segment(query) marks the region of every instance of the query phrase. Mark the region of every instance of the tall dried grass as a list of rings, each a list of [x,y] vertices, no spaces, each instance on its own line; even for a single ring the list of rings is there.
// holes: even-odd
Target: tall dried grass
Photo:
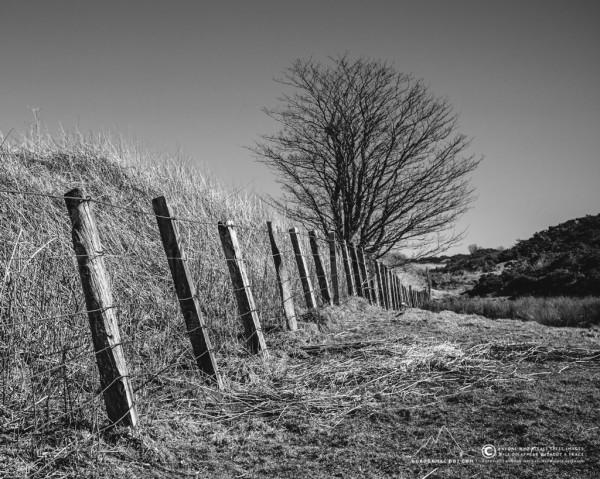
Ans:
[[[494,298],[476,298],[454,297],[426,302],[423,308],[435,312],[447,310],[462,314],[476,314],[492,319],[498,319],[502,318],[535,321],[545,325],[554,326],[583,326],[593,324],[600,324],[600,298],[596,297],[579,298],[565,297],[526,297],[513,300]]]
[[[66,132],[58,139],[36,131],[16,141],[0,141],[0,190],[16,190],[32,194],[0,193],[0,408],[0,429],[17,435],[79,424],[96,431],[105,425],[96,367],[82,293],[71,241],[70,225],[62,195],[71,188],[78,187],[98,202],[91,204],[101,237],[106,265],[110,275],[126,357],[141,414],[160,403],[169,383],[185,383],[190,391],[204,387],[192,355],[151,206],[151,199],[164,194],[178,222],[178,226],[198,293],[201,308],[210,329],[219,364],[230,382],[239,377],[239,365],[247,359],[228,272],[217,230],[217,221],[232,220],[236,225],[264,330],[279,327],[283,322],[266,228],[267,219],[282,227],[285,221],[276,215],[254,194],[229,189],[205,172],[191,167],[182,157],[143,153],[120,139],[108,136],[85,136],[77,132]],[[277,235],[289,265],[292,260],[288,235],[281,231]],[[297,304],[301,304],[299,288],[295,287]],[[113,208],[102,203],[128,208]],[[305,252],[310,251],[305,237]]]

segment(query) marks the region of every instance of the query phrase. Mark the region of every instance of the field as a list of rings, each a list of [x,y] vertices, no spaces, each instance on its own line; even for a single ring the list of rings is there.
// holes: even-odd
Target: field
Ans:
[[[371,306],[361,299],[344,297],[342,305],[306,312],[297,276],[292,281],[300,328],[296,333],[284,330],[265,221],[272,220],[280,229],[276,236],[289,267],[293,263],[285,222],[253,195],[232,192],[202,173],[192,171],[176,158],[150,161],[134,149],[103,137],[87,138],[75,133],[56,140],[33,132],[19,144],[2,143],[0,181],[1,294],[0,311],[0,478],[294,477],[394,477],[398,478],[473,477],[592,477],[600,467],[598,425],[600,421],[600,333],[596,323],[557,328],[533,322],[411,309],[402,314]],[[102,241],[101,251],[111,280],[124,351],[140,417],[139,429],[113,428],[107,420],[71,239],[71,230],[62,195],[75,186],[89,194]],[[222,390],[206,383],[193,361],[150,202],[163,194],[174,211],[201,310],[213,340],[224,383]],[[235,299],[217,232],[217,221],[235,221],[270,354],[265,359],[245,351]],[[406,283],[423,288],[422,277],[404,278]]]
[[[438,300],[427,302],[423,308],[436,312],[448,310],[463,314],[477,314],[492,319],[497,319],[501,318],[534,321],[551,326],[568,326],[587,327],[600,324],[600,298],[596,297],[577,298],[569,297],[525,297],[516,299],[498,298],[478,298],[458,297],[454,296]]]
[[[26,434],[18,442],[3,433],[0,460],[4,477],[105,477],[110,478],[183,477],[278,477],[513,478],[593,478],[600,467],[600,389],[599,329],[554,328],[526,322],[414,310],[399,315],[366,305],[363,300],[351,300],[340,308],[328,308],[302,325],[298,333],[274,332],[267,336],[272,349],[269,360],[247,359],[239,376],[222,392],[204,387],[170,384],[156,402],[141,411],[142,424],[138,431],[108,430],[99,434],[77,425],[49,430],[37,447],[28,451]],[[502,456],[484,459],[481,447],[491,443]]]

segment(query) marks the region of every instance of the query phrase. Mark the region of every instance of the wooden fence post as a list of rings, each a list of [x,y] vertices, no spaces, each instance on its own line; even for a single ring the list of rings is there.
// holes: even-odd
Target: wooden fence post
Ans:
[[[308,309],[312,309],[316,308],[316,302],[313,289],[312,282],[309,276],[303,251],[298,238],[298,229],[294,227],[289,229],[289,232],[295,255],[296,260],[305,298],[306,305]]]
[[[383,308],[387,308],[384,292],[384,285],[382,281],[381,266],[379,262],[375,260],[374,262],[374,266],[376,277],[378,291],[379,305]]]
[[[400,278],[398,278],[397,281],[397,292],[399,308],[401,308],[403,303],[401,291],[402,285]]]
[[[411,308],[413,308],[415,307],[414,298],[412,287],[412,285],[409,285],[409,304]]]
[[[388,269],[386,265],[382,265],[382,275],[384,279],[385,286],[385,290],[384,293],[386,297],[387,306],[389,310],[393,310],[393,306],[391,294],[390,279],[390,274]]]
[[[363,284],[360,272],[359,262],[358,261],[358,257],[354,243],[351,242],[349,245],[349,248],[351,259],[352,268],[355,282],[355,286],[358,296],[364,297],[363,288]]]
[[[390,299],[391,309],[395,311],[398,307],[396,301],[395,288],[395,284],[393,272],[389,269],[388,270],[388,278],[390,293]]]
[[[407,291],[406,287],[403,284],[401,287],[401,293],[403,302],[405,303],[408,308],[410,305],[408,298]]]
[[[393,310],[395,309],[395,303],[393,294],[392,275],[391,271],[386,266],[386,279],[388,286],[388,293],[389,297],[390,309]]]
[[[430,272],[428,268],[426,268],[427,284],[427,299],[430,300],[431,300],[431,296],[432,284]]]
[[[381,297],[379,296],[377,275],[375,259],[369,258],[370,260],[368,264],[370,268],[369,283],[371,290],[371,295],[373,300],[373,304],[377,306],[381,306]]]
[[[397,286],[397,278],[393,271],[390,271],[391,279],[392,295],[393,299],[394,309],[396,310],[400,309],[400,304],[398,303]]]
[[[386,299],[386,306],[388,310],[393,310],[393,305],[391,299],[390,290],[390,286],[389,282],[390,278],[388,268],[382,264],[381,267],[382,270],[381,273],[384,284],[384,295]]]
[[[361,247],[356,247],[357,259],[359,267],[360,274],[362,279],[362,283],[363,295],[369,302],[371,304],[373,303],[373,299],[371,298],[370,281],[369,282],[367,267],[364,254],[364,249]]]
[[[311,230],[309,233],[309,241],[314,262],[322,300],[325,305],[333,305],[329,285],[326,274],[319,251],[319,247],[315,230]]]
[[[370,261],[368,254],[365,258],[366,263],[365,267],[367,275],[367,282],[369,289],[369,293],[371,300],[371,305],[378,305],[377,294],[377,288],[375,280],[375,274],[374,269]]]
[[[340,305],[339,283],[337,261],[337,255],[335,235],[335,231],[330,231],[328,236],[328,240],[330,263],[331,279],[332,283],[333,297],[333,301],[335,305]]]
[[[382,289],[383,304],[386,309],[389,309],[389,305],[387,293],[386,288],[387,290],[387,285],[385,272],[384,268],[386,267],[383,264],[378,262],[378,268],[380,279],[381,291]]]
[[[180,240],[176,225],[171,216],[165,197],[161,196],[152,200],[153,209],[156,217],[158,227],[182,313],[185,321],[187,333],[191,342],[193,352],[199,369],[218,385],[219,389],[223,387],[212,345],[204,319],[202,315],[195,288],[194,282],[191,277]]]
[[[386,266],[383,263],[381,266],[381,278],[383,281],[383,293],[385,296],[385,301],[387,309],[393,309],[392,301],[392,297],[390,294],[390,274]]]
[[[102,390],[108,417],[113,424],[119,423],[135,428],[138,422],[138,418],[127,366],[124,356],[115,310],[109,277],[105,265],[98,231],[93,218],[88,200],[82,199],[84,195],[80,189],[73,189],[65,193],[65,202],[72,225],[72,239],[85,300]]]
[[[264,357],[268,356],[267,346],[264,338],[249,281],[247,275],[243,256],[238,242],[237,235],[232,222],[229,221],[225,224],[219,221],[218,228],[223,249],[230,275],[241,319],[244,326],[245,333],[245,337],[249,350],[254,353],[261,353]]]
[[[394,295],[396,307],[397,311],[401,309],[401,305],[399,299],[398,290],[399,278],[393,273],[392,272],[393,276],[392,275],[394,290]]]
[[[351,262],[347,244],[344,240],[341,244],[342,256],[345,274],[348,292],[349,296],[356,296],[356,290],[354,284],[354,278],[352,273]]]
[[[275,240],[271,221],[267,222],[268,231],[277,280],[285,316],[287,329],[291,331],[297,331],[297,323],[295,309],[290,284],[290,278],[287,269]]]

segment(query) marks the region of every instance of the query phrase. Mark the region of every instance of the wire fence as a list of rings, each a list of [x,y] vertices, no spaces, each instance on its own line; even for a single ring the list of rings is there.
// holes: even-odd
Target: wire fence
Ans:
[[[154,417],[163,405],[172,402],[175,394],[182,399],[211,387],[199,366],[205,359],[202,355],[215,356],[223,383],[238,380],[243,373],[242,365],[252,352],[247,345],[273,331],[283,331],[291,324],[282,301],[293,302],[294,321],[307,321],[316,310],[333,304],[336,285],[340,301],[352,295],[350,286],[357,277],[371,302],[385,307],[392,302],[381,295],[393,294],[378,284],[377,264],[365,258],[362,276],[358,265],[344,264],[343,243],[316,236],[312,246],[308,232],[297,231],[298,246],[292,242],[290,231],[275,226],[272,235],[288,277],[280,283],[274,264],[274,255],[267,226],[236,224],[228,226],[237,232],[237,247],[242,256],[226,258],[218,220],[204,222],[188,216],[163,216],[154,212],[84,196],[68,196],[4,189],[0,194],[13,200],[1,202],[0,247],[0,433],[10,434],[17,442],[26,438],[32,445],[48,432],[65,425],[80,425],[96,432],[112,425],[106,421],[107,392],[116,380],[130,383],[133,396],[131,406],[142,419]],[[93,216],[98,226],[101,249],[82,254],[74,252],[73,241],[76,233],[65,208],[65,198],[94,205]],[[96,310],[88,309],[77,270],[79,261],[92,262],[101,259],[106,267],[112,302]],[[90,330],[91,313],[105,313],[110,309],[116,319],[120,340],[109,347],[100,347]],[[99,371],[106,349],[121,350],[128,371],[103,387]],[[157,228],[157,218],[171,220],[177,227],[180,256],[167,256]],[[172,261],[184,262],[195,294],[188,298],[179,297],[169,268]],[[35,216],[13,215],[11,201],[35,201]],[[198,325],[190,330],[187,316],[182,318],[183,303],[192,299],[200,317]],[[202,354],[198,354],[190,340],[201,331],[211,342]],[[232,284],[231,262],[245,271],[246,282],[241,285]],[[253,298],[252,308],[244,310],[240,302],[240,291]],[[281,290],[288,287],[291,298],[283,300]],[[303,279],[298,265],[302,262],[307,269]],[[312,295],[316,304],[312,305],[306,299]],[[331,274],[333,263],[338,275]]]

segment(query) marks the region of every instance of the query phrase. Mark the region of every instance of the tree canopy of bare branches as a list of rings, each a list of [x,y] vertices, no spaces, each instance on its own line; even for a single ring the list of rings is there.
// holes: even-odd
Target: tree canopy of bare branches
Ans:
[[[275,173],[284,193],[281,198],[270,198],[274,205],[294,220],[323,232],[333,229],[340,239],[357,243],[379,258],[393,249],[417,247],[423,255],[443,251],[462,238],[452,228],[474,199],[474,188],[470,185],[469,176],[481,160],[465,153],[471,141],[458,131],[457,116],[447,99],[434,96],[422,81],[396,71],[390,64],[378,60],[352,59],[346,54],[322,64],[312,60],[296,60],[277,81],[295,91],[279,98],[279,106],[263,110],[282,126],[276,134],[263,135],[253,149],[259,161],[269,166]]]

